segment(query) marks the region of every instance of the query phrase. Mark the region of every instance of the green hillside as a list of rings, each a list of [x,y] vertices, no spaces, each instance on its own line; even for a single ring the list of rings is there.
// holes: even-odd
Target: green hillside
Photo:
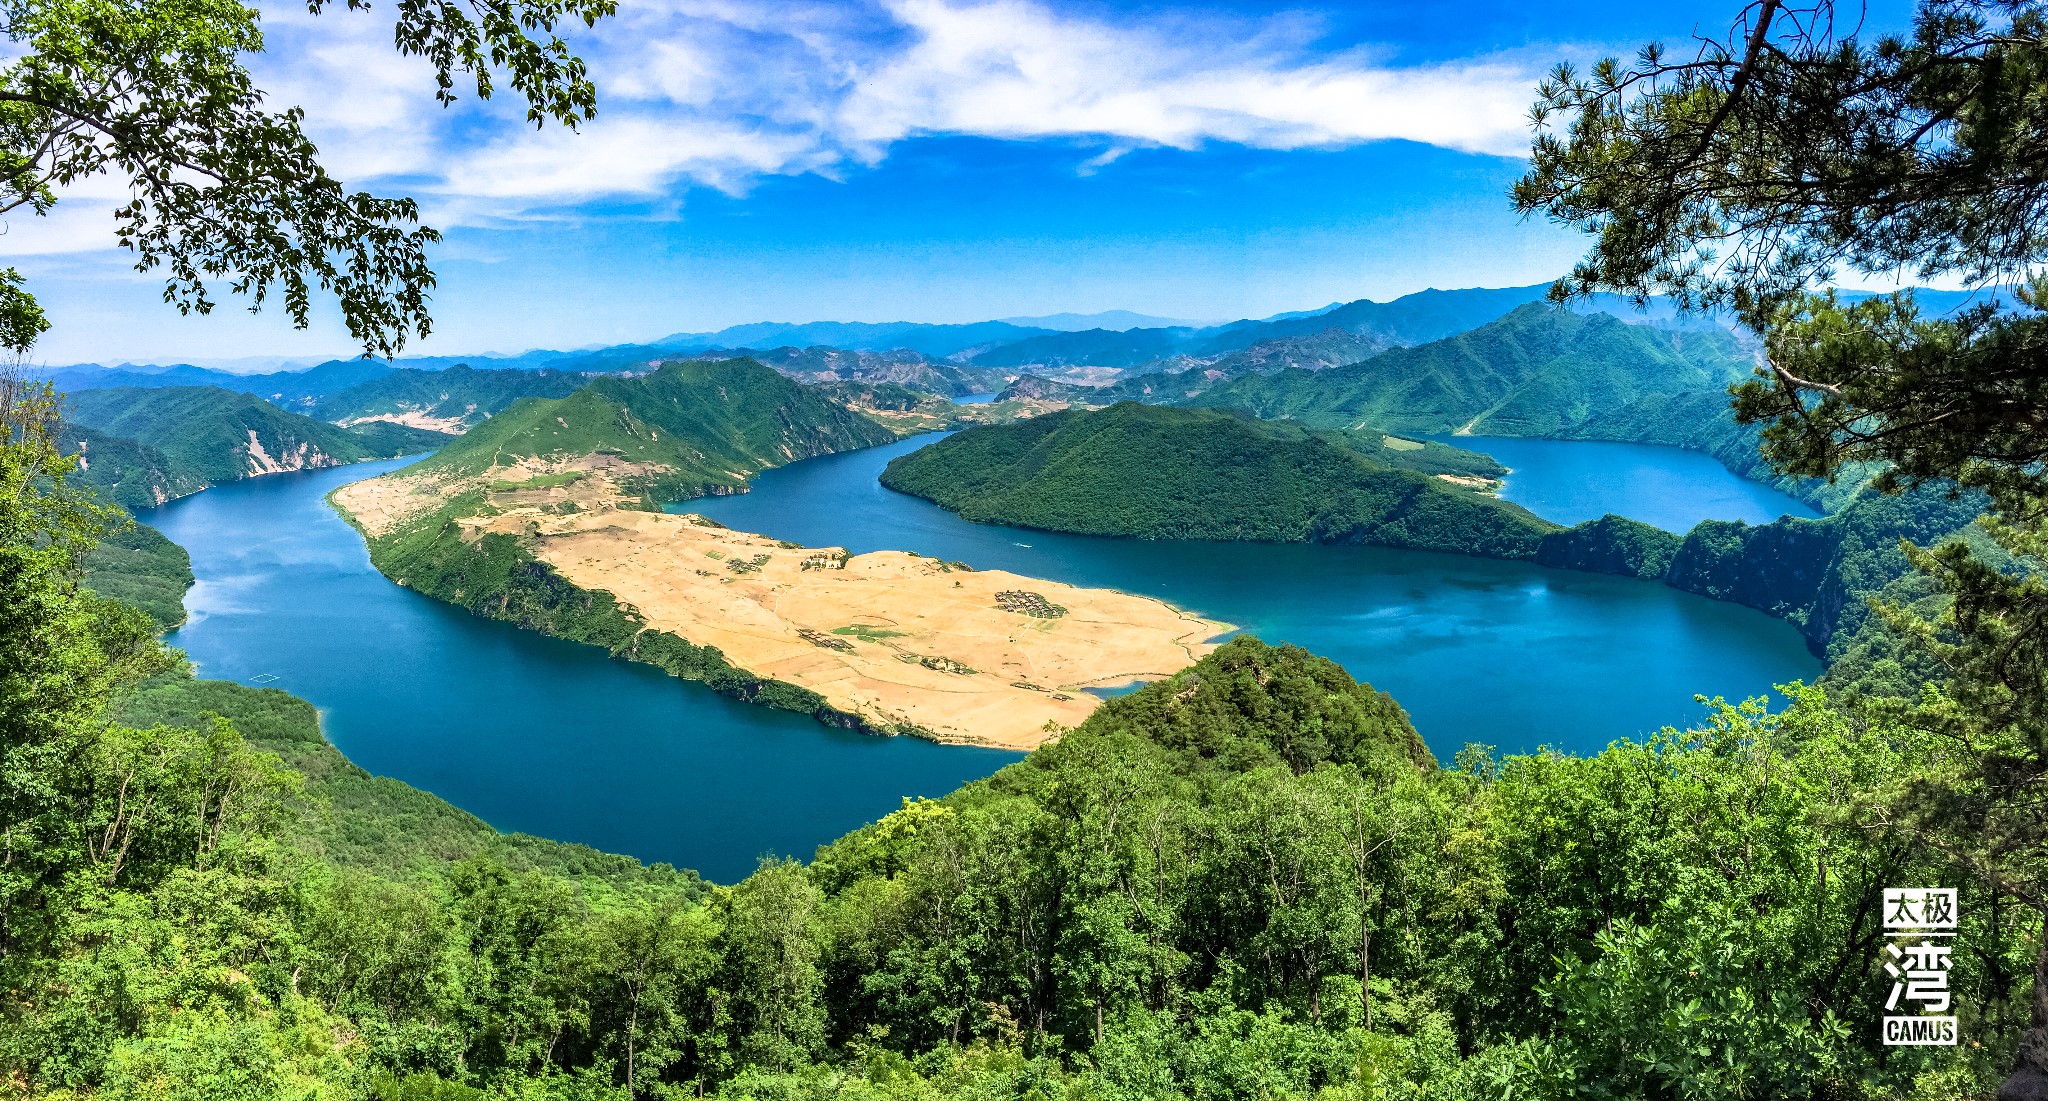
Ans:
[[[94,462],[93,446],[104,441],[78,432],[74,438],[86,441],[89,467],[80,480],[86,485],[111,487],[114,501],[132,506],[151,504],[205,487],[265,473],[335,466],[421,450],[418,438],[369,437],[281,409],[249,394],[205,386],[87,390],[65,395],[62,408],[66,423],[142,446],[124,448],[100,446],[100,461]]]
[[[1288,417],[1323,425],[1363,423],[1397,432],[1557,436],[1634,403],[1649,403],[1670,395],[1719,392],[1749,374],[1754,362],[1731,335],[1719,331],[1685,332],[1628,324],[1606,314],[1584,316],[1533,302],[1477,329],[1428,344],[1389,351],[1351,366],[1316,372],[1292,370],[1269,376],[1246,376],[1191,398],[1193,406],[1239,406],[1264,417]]]
[[[1816,655],[1839,658],[1865,628],[1875,626],[1867,599],[1914,572],[1899,548],[1901,538],[1925,547],[1964,530],[1985,508],[1982,498],[1972,493],[1953,499],[1937,488],[1896,495],[1859,494],[1843,511],[1821,519],[1784,518],[1758,527],[1738,522],[1704,521],[1689,532],[1670,564],[1665,583],[1681,589],[1758,608],[1796,625]]]
[[[1611,574],[1653,580],[1664,577],[1682,542],[1681,537],[1635,520],[1610,514],[1545,538],[1536,558],[1539,564],[1550,567]]]
[[[8,692],[0,849],[0,1082],[19,1097],[237,1101],[261,1098],[506,1101],[1153,1099],[1809,1098],[1929,1101],[1990,1097],[2032,1020],[2039,925],[2002,881],[1965,879],[1953,855],[1871,820],[1902,782],[1954,770],[1954,738],[1796,685],[1782,709],[1712,704],[1658,733],[1583,756],[1549,750],[1503,758],[1471,744],[1445,764],[1426,752],[1397,702],[1322,657],[1239,637],[1173,676],[1106,703],[1061,739],[939,800],[916,800],[820,848],[808,864],[771,859],[728,887],[576,846],[502,835],[428,794],[360,772],[320,739],[314,707],[285,693],[187,678],[176,656],[74,592],[73,516],[19,458],[37,443],[0,441],[0,553],[19,568],[0,570],[0,666]],[[1877,964],[1885,884],[1964,884],[1948,990],[1967,1013],[1970,1044],[1900,1051],[1864,1026],[1894,987]],[[1780,544],[1862,585],[1882,528],[1834,520],[1840,538],[1733,536],[1728,564]]]
[[[1123,403],[1094,412],[1070,410],[1010,425],[974,428],[893,461],[880,477],[885,486],[935,501],[968,519],[1076,533],[1146,538],[1378,544],[1516,558],[1531,558],[1544,535],[1558,529],[1520,508],[1425,475],[1374,461],[1329,436],[1229,414]]]
[[[510,458],[605,453],[661,469],[645,479],[644,489],[656,498],[675,499],[743,486],[747,477],[763,469],[807,457],[891,442],[898,437],[891,430],[749,359],[668,364],[640,379],[602,378],[561,399],[524,399],[442,450],[419,469],[480,473]]]
[[[304,778],[304,791],[293,801],[295,845],[332,868],[371,874],[390,881],[437,884],[461,861],[481,861],[518,874],[542,873],[598,901],[653,900],[669,896],[700,897],[705,888],[696,873],[603,852],[584,845],[519,834],[505,834],[434,795],[387,777],[374,776],[351,763],[324,738],[314,706],[281,690],[199,679],[180,673],[153,678],[121,701],[119,721],[134,726],[164,725],[197,730],[209,729],[212,714],[228,719],[251,747],[274,754]]]
[[[132,523],[107,534],[84,559],[84,586],[103,596],[123,601],[146,612],[161,630],[182,625],[187,617],[182,600],[195,582],[188,552],[150,526]]]
[[[77,464],[68,481],[92,490],[103,500],[129,509],[151,507],[207,487],[207,482],[153,446],[67,422],[60,425],[57,440],[63,454],[77,457]]]
[[[437,431],[385,421],[370,421],[351,425],[348,429],[374,457],[420,454],[435,451],[456,437],[455,433]]]
[[[1203,407],[1242,407],[1264,417],[1297,419],[1313,425],[1362,425],[1406,433],[1498,435],[1656,444],[1705,452],[1740,476],[1765,482],[1827,511],[1842,507],[1861,482],[1852,478],[1833,485],[1774,474],[1759,456],[1757,433],[1733,421],[1727,387],[1751,375],[1754,354],[1731,334],[1717,328],[1682,329],[1628,323],[1605,313],[1581,315],[1532,302],[1487,325],[1430,344],[1393,349],[1351,365],[1320,371],[1292,370],[1227,378],[1203,371],[1133,377],[1107,389],[1103,395]]]
[[[319,399],[310,412],[322,420],[344,424],[369,418],[409,414],[451,424],[446,427],[452,433],[475,426],[523,397],[557,398],[566,396],[591,381],[590,376],[551,370],[479,369],[460,365],[437,371],[406,369],[390,372]]]

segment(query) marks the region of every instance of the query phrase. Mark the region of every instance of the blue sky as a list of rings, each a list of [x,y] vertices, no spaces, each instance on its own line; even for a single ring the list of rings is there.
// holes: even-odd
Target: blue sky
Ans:
[[[1117,309],[1215,321],[1437,287],[1524,285],[1555,277],[1583,248],[1575,234],[1513,216],[1503,194],[1520,171],[1531,85],[1552,64],[1722,29],[1732,3],[1381,3],[1314,6],[939,0],[844,3],[624,0],[620,16],[575,41],[600,83],[601,116],[578,133],[524,127],[512,102],[436,107],[425,67],[394,55],[378,9],[310,17],[288,4],[266,8],[267,53],[251,61],[276,104],[299,103],[332,168],[352,186],[415,195],[448,238],[437,251],[436,333],[413,351],[456,354],[634,341],[758,320],[952,320]],[[1,242],[49,306],[55,326],[38,354],[49,363],[349,354],[346,336],[329,318],[300,334],[272,315],[250,318],[231,298],[210,318],[181,318],[160,303],[157,280],[131,272],[111,239],[112,181],[86,182],[49,218],[13,217]],[[1872,8],[1871,23],[1894,26],[1903,7]]]

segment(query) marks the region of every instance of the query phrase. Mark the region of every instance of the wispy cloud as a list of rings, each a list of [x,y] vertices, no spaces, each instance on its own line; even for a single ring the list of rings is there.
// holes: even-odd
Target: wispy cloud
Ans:
[[[1512,155],[1521,149],[1534,66],[1495,58],[1410,67],[1363,50],[1320,50],[1318,24],[1295,14],[1255,20],[1158,15],[1118,22],[1026,0],[878,0],[868,3],[641,0],[575,40],[600,82],[600,116],[577,132],[529,127],[509,95],[494,104],[437,105],[425,63],[396,55],[382,11],[309,14],[289,3],[265,9],[268,52],[255,63],[275,105],[299,104],[333,169],[350,184],[415,195],[439,225],[574,215],[584,203],[613,200],[666,202],[688,185],[742,192],[762,177],[812,172],[829,175],[882,161],[897,142],[931,134],[1100,142],[1099,153],[1076,170],[1097,172],[1133,148],[1229,142],[1282,150],[1403,139],[1477,153]],[[38,251],[107,243],[83,221],[35,236]],[[108,206],[97,192],[76,205]]]
[[[917,134],[975,134],[1009,138],[1095,136],[1184,148],[1218,140],[1279,149],[1401,138],[1475,152],[1512,153],[1525,143],[1523,121],[1532,76],[1512,66],[1479,62],[1411,68],[1391,67],[1360,51],[1320,56],[1313,50],[1312,23],[1280,18],[1263,25],[1185,24],[1172,28],[1121,26],[1061,15],[1019,0],[964,5],[940,0],[898,0],[890,10],[908,32],[909,44],[877,60],[839,107],[840,133],[856,145],[874,148]]]

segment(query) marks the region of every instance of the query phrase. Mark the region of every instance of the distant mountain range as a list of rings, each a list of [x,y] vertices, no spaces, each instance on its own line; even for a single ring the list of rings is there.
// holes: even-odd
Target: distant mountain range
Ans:
[[[1661,443],[1705,451],[1745,476],[1769,478],[1756,455],[1755,439],[1728,418],[1725,388],[1754,367],[1753,343],[1718,320],[1600,294],[1561,311],[1540,304],[1548,286],[1423,291],[1386,302],[1362,300],[1213,326],[1127,323],[1171,320],[1126,312],[1022,318],[964,324],[819,322],[760,323],[597,349],[532,351],[509,357],[414,357],[391,363],[337,359],[307,369],[246,375],[192,365],[55,368],[46,375],[73,397],[120,388],[143,414],[168,405],[131,396],[168,388],[213,388],[208,403],[248,394],[330,433],[353,428],[353,436],[316,437],[311,429],[256,435],[259,454],[206,445],[216,470],[178,459],[145,435],[73,417],[73,446],[97,450],[92,477],[127,504],[157,502],[282,457],[269,440],[315,440],[307,461],[341,460],[354,447],[385,454],[425,448],[484,423],[523,398],[562,399],[604,376],[643,376],[669,362],[752,358],[797,382],[851,389],[828,398],[873,414],[887,404],[892,428],[953,423],[958,413],[943,400],[990,393],[1017,405],[998,420],[1070,405],[1103,406],[1119,401],[1226,407],[1323,426],[1369,425],[1398,433],[1470,432]],[[1917,294],[1930,313],[1951,312],[1991,295],[1929,290]],[[1803,484],[1785,487],[1803,496],[1824,492]],[[876,388],[901,387],[926,399]]]
[[[534,350],[512,355],[405,357],[387,365],[358,360],[329,361],[312,368],[251,374],[189,365],[75,365],[46,371],[64,390],[121,386],[214,385],[249,392],[286,406],[310,407],[312,401],[395,369],[439,370],[462,365],[484,370],[555,370],[573,374],[641,373],[662,364],[712,353],[749,354],[765,361],[800,358],[783,353],[828,351],[914,355],[929,363],[1021,374],[1073,374],[1064,380],[1100,385],[1126,374],[1164,374],[1275,341],[1346,333],[1360,358],[1381,350],[1422,344],[1466,332],[1546,295],[1548,283],[1523,287],[1426,290],[1384,302],[1365,299],[1209,326],[1125,311],[1021,317],[963,324],[835,322],[759,322],[708,332],[678,332],[646,343],[573,350]],[[1680,314],[1664,302],[1639,308],[1622,297],[1602,294],[1573,304],[1575,313],[1607,312],[1628,321],[1694,332],[1727,328],[1723,319]],[[1974,292],[1918,289],[1914,292],[1927,313],[1948,313],[1996,295],[2011,301],[2010,288]],[[841,371],[839,381],[904,381]],[[1849,301],[1870,297],[1876,292],[1844,291]]]
[[[1067,331],[1078,331],[1092,329],[1124,330],[1136,328],[1187,327],[1202,327],[1210,323],[1194,320],[1159,317],[1122,310],[1112,310],[1088,314],[1062,313],[1031,317],[1011,317],[998,320],[1023,327]]]
[[[1263,341],[1338,329],[1370,337],[1379,346],[1407,346],[1472,328],[1544,293],[1545,285],[1522,288],[1424,291],[1384,303],[1362,300],[1314,310],[1209,326],[1183,324],[1126,311],[958,324],[834,322],[755,323],[702,333],[674,333],[652,342],[581,350],[535,350],[512,356],[443,356],[402,358],[387,365],[358,360],[326,362],[310,370],[245,375],[192,365],[103,367],[89,363],[46,371],[64,389],[122,386],[221,385],[289,405],[341,390],[393,369],[438,370],[460,365],[484,369],[552,369],[572,373],[638,373],[665,361],[718,352],[758,354],[784,348],[878,353],[911,352],[933,361],[1000,369],[1023,367],[1133,367],[1176,354],[1218,357]]]

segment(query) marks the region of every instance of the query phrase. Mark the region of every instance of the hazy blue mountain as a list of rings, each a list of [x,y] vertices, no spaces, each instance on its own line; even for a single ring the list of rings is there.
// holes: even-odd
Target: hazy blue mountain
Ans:
[[[1014,367],[1139,367],[1174,356],[1217,357],[1273,341],[1314,336],[1334,329],[1363,339],[1373,348],[1411,346],[1468,331],[1544,296],[1548,284],[1520,288],[1423,291],[1384,303],[1362,300],[1299,314],[1283,314],[1264,320],[1243,320],[1206,328],[1164,327],[1114,331],[1099,329],[1045,335],[1009,342],[966,354],[976,365]]]
[[[927,394],[952,397],[999,392],[1016,373],[991,368],[939,361],[910,349],[897,349],[886,352],[869,352],[827,347],[796,348],[787,346],[763,351],[741,349],[728,352],[706,352],[702,359],[751,358],[788,377],[807,383],[849,382],[898,385]]]
[[[1380,338],[1389,346],[1407,346],[1425,343],[1474,329],[1523,305],[1542,299],[1550,284],[1498,289],[1425,290],[1383,303],[1363,299],[1306,315],[1263,321],[1241,321],[1220,327],[1188,351],[1200,356],[1233,351],[1263,341],[1311,334],[1334,328]]]
[[[1032,337],[1004,344],[973,355],[971,361],[979,367],[1045,366],[1050,367],[1081,366],[1134,367],[1177,353],[1187,347],[1201,330],[1181,328],[1158,328],[1121,331],[1097,329]]]
[[[1277,313],[1257,320],[1268,322],[1282,321],[1316,316],[1335,310],[1346,304],[1341,301],[1334,301],[1326,305],[1315,309]]]
[[[952,356],[968,350],[1046,334],[1049,330],[1031,328],[997,321],[964,324],[825,322],[802,323],[758,323],[731,327],[710,333],[677,333],[663,338],[650,346],[672,354],[687,354],[709,350],[789,346],[828,346],[858,351],[888,351],[901,348],[939,357]]]
[[[1033,317],[1013,317],[998,319],[1005,323],[1028,327],[1065,331],[1082,331],[1092,329],[1120,331],[1136,328],[1203,328],[1209,323],[1197,320],[1159,317],[1123,310],[1110,310],[1093,313],[1062,313]]]
[[[329,361],[307,369],[247,375],[183,364],[162,368],[106,368],[91,364],[57,368],[44,372],[57,388],[66,393],[119,388],[156,388],[194,386],[211,386],[256,396],[284,408],[307,408],[321,397],[395,372],[393,367],[378,361],[357,359]]]

